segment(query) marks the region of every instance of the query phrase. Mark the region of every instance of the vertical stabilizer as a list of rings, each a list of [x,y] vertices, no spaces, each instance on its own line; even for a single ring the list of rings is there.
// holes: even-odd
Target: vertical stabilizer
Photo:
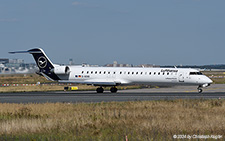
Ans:
[[[10,52],[8,52],[12,54],[19,53],[29,53],[33,55],[34,59],[35,60],[41,74],[47,78],[48,80],[52,80],[52,81],[56,80],[60,80],[58,76],[52,71],[50,71],[54,69],[54,65],[53,64],[42,49],[40,48],[33,48],[35,49],[31,49],[27,51],[22,51]]]

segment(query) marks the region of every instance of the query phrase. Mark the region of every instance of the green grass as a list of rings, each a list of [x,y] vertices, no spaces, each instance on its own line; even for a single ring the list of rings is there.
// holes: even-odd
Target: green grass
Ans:
[[[127,136],[129,140],[173,140],[173,135],[183,134],[188,135],[223,135],[224,139],[225,131],[225,109],[225,100],[174,100],[170,101],[148,101],[126,102],[117,102],[85,103],[69,104],[71,103],[56,103],[34,104],[0,104],[0,138],[7,140],[11,139],[26,140],[96,140],[125,140],[126,136]]]
[[[1,74],[0,77],[0,84],[36,84],[38,82],[45,83],[49,83],[53,81],[50,81],[47,80],[42,76],[35,74]]]

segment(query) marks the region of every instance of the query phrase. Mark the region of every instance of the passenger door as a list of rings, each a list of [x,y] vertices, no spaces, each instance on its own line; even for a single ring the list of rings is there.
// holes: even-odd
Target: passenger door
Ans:
[[[179,82],[184,82],[185,77],[184,74],[185,73],[179,73],[179,74],[178,78]]]

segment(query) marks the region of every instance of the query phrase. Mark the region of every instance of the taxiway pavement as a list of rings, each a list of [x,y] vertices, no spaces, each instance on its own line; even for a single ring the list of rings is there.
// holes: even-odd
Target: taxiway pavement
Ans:
[[[40,92],[18,93],[0,93],[0,103],[47,103],[45,102],[54,103],[60,102],[64,103],[68,103],[89,102],[87,103],[95,102],[93,103],[100,102],[125,101],[140,101],[159,100],[163,100],[186,99],[225,99],[225,85],[221,84],[222,85],[212,85],[212,86],[205,89],[203,93],[199,94],[197,91],[196,87],[188,86],[190,87],[182,86],[178,87],[162,88],[139,89],[129,90],[119,90],[118,93],[111,93],[107,91],[102,94],[98,94],[94,91],[74,91],[66,92],[62,91],[52,92]]]

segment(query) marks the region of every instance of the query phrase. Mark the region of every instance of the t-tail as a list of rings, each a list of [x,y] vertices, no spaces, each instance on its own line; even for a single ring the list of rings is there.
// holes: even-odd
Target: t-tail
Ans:
[[[43,75],[46,79],[53,81],[57,81],[61,79],[58,77],[54,71],[56,66],[58,65],[54,65],[46,55],[44,51],[40,48],[34,48],[36,49],[31,49],[27,51],[22,51],[8,52],[12,54],[21,53],[28,53],[32,54],[34,58],[39,69],[39,73]]]

